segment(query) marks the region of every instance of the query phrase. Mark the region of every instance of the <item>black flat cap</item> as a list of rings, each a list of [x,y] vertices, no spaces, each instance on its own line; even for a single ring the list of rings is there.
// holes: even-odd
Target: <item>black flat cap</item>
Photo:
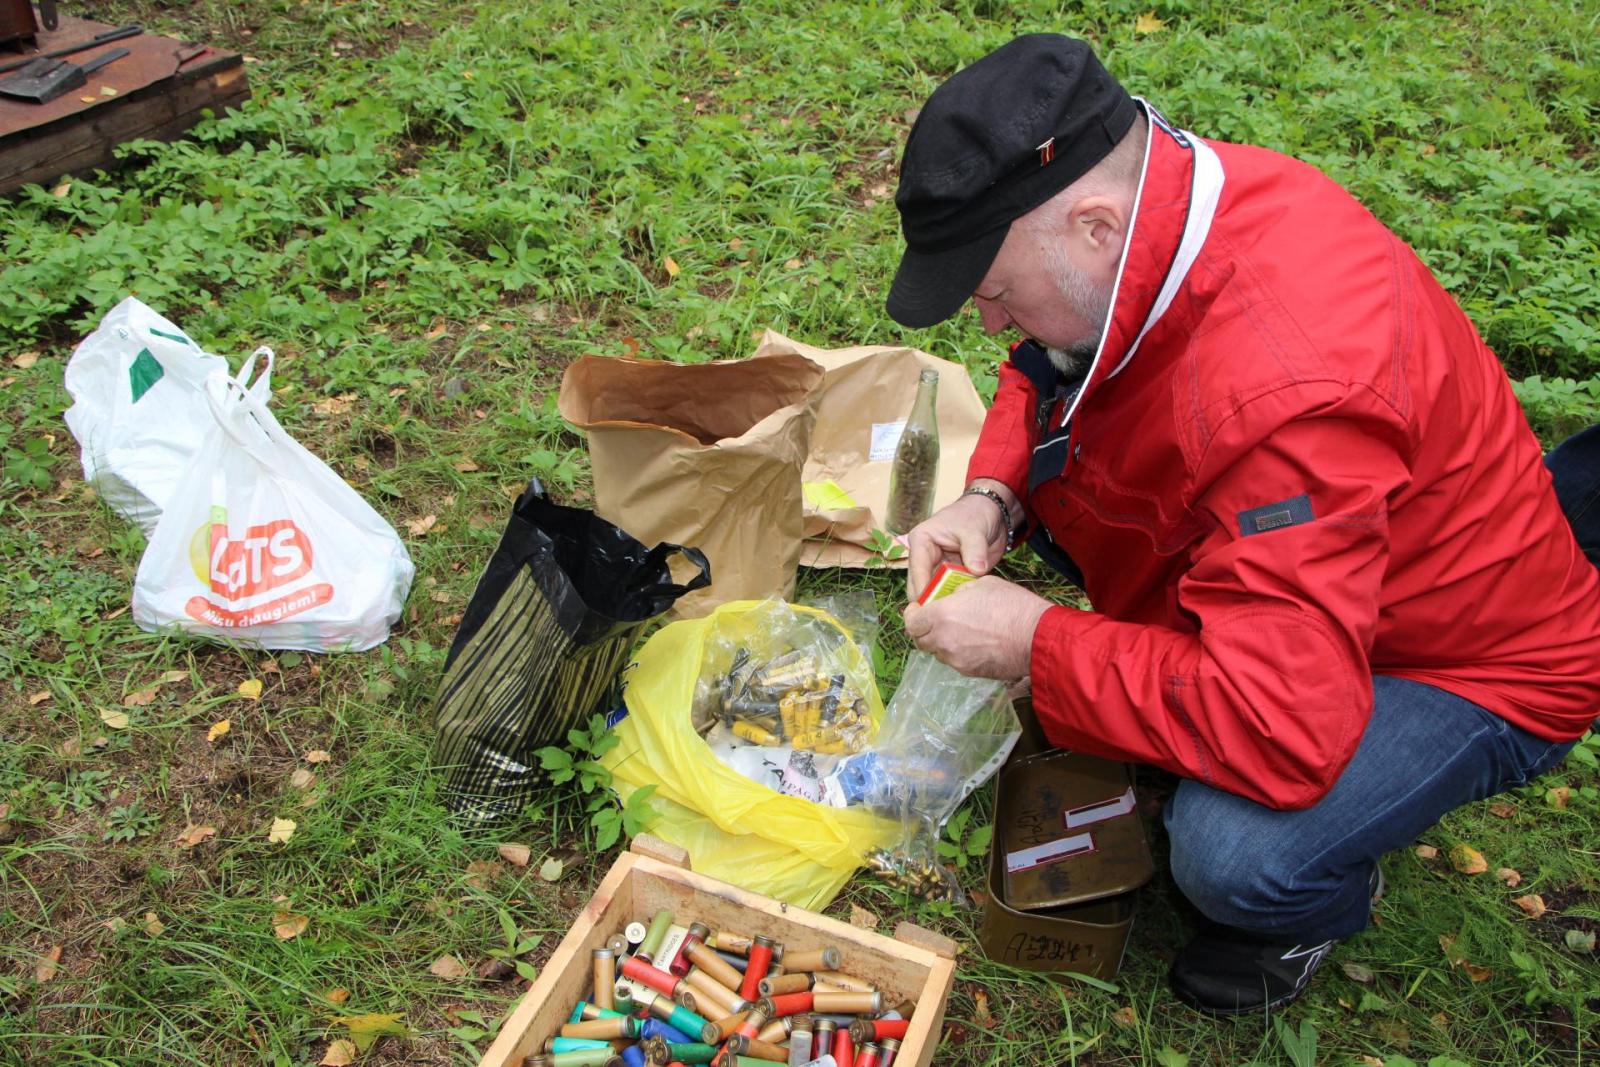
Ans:
[[[956,313],[980,284],[1004,241],[1011,222],[1044,203],[1104,159],[1134,124],[1139,106],[1102,65],[1086,42],[1056,34],[1022,35],[952,76],[934,91],[914,124],[903,156],[896,200],[907,245],[887,300],[887,312],[904,327],[932,326]]]

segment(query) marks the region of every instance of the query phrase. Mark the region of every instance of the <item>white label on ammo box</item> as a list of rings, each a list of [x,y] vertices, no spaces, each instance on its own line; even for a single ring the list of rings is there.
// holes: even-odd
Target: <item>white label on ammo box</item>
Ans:
[[[1121,796],[1097,803],[1069,810],[1064,812],[1064,821],[1066,829],[1073,829],[1109,819],[1126,815],[1134,811],[1136,805],[1134,789],[1130,786]]]
[[[1093,851],[1095,847],[1092,834],[1085,832],[1006,854],[1007,873],[1015,873],[1052,863],[1069,857]]]
[[[869,462],[893,460],[899,440],[906,425],[906,419],[894,422],[874,423],[871,430],[871,442],[869,454]]]

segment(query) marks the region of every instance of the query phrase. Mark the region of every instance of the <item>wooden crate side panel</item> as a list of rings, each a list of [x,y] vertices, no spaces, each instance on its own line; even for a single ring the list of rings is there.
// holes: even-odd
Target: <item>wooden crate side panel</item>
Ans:
[[[630,883],[635,878],[634,867],[640,858],[624,854],[613,866],[544,967],[539,976],[502,1027],[496,1039],[482,1059],[478,1067],[519,1067],[524,1058],[537,1050],[535,1046],[566,1022],[574,1005],[589,995],[592,971],[589,960],[593,949],[602,947],[609,935],[624,926],[635,909]]]
[[[930,970],[911,1025],[903,1042],[901,1055],[896,1060],[897,1067],[902,1063],[907,1067],[930,1067],[942,1038],[942,1026],[949,992],[953,986],[955,967],[954,960],[939,958]]]

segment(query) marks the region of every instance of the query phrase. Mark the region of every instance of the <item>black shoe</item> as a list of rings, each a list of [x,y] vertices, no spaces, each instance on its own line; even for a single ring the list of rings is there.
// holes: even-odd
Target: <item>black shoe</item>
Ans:
[[[1220,924],[1210,923],[1174,959],[1169,978],[1176,995],[1191,1007],[1215,1015],[1232,1015],[1272,1009],[1287,1005],[1301,994],[1335,943],[1331,940],[1311,944],[1272,942]],[[1380,867],[1374,866],[1368,885],[1374,902],[1383,897],[1386,888]]]
[[[1217,1015],[1233,1015],[1277,1008],[1297,999],[1333,946],[1333,941],[1310,944],[1271,943],[1231,928],[1212,923],[1179,952],[1171,968],[1170,983],[1181,1001],[1200,1011]]]

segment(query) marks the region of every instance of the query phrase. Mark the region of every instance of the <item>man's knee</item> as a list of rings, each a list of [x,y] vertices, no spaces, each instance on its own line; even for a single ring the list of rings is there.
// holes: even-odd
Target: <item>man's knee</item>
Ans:
[[[1251,917],[1258,916],[1274,924],[1312,903],[1295,875],[1305,866],[1305,858],[1297,853],[1291,821],[1264,807],[1193,782],[1184,782],[1164,812],[1170,839],[1172,875],[1183,893],[1208,918],[1231,925],[1252,926]]]

